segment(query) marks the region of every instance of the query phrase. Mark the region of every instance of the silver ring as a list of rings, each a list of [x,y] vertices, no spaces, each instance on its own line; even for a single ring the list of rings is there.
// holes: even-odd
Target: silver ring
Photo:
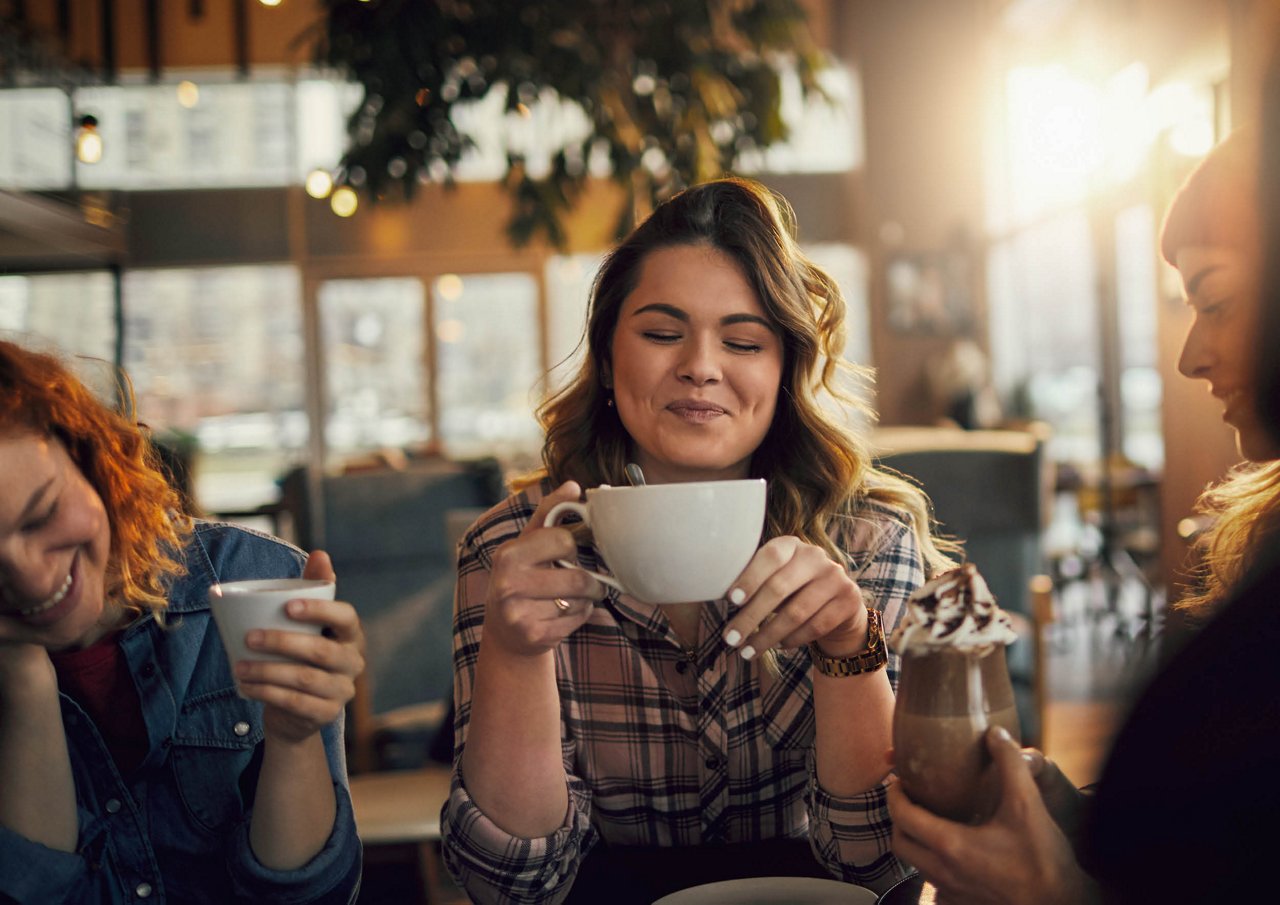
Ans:
[[[558,610],[562,613],[567,613],[571,608],[571,604],[563,598],[556,597],[553,601]]]

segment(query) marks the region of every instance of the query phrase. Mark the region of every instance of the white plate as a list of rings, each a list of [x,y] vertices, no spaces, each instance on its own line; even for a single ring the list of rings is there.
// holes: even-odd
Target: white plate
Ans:
[[[877,895],[866,888],[829,879],[798,877],[760,877],[725,881],[697,886],[670,894],[656,901],[651,905],[875,905]]]

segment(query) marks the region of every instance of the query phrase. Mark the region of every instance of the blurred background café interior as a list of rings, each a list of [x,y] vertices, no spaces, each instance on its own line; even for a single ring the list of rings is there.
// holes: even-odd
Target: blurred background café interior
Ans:
[[[453,542],[477,512],[501,498],[504,479],[538,463],[537,399],[574,368],[591,277],[618,232],[661,193],[729,169],[764,180],[795,206],[803,249],[837,279],[850,305],[847,359],[875,370],[873,442],[885,461],[923,481],[946,528],[970,541],[970,557],[1005,583],[1006,603],[1035,626],[1031,688],[1069,698],[1073,674],[1044,690],[1046,663],[1067,653],[1072,626],[1129,651],[1149,638],[1182,580],[1196,494],[1238,459],[1211,398],[1173,368],[1188,319],[1175,272],[1158,258],[1160,213],[1191,166],[1252,109],[1273,0],[570,0],[525,3],[476,0],[8,0],[0,3],[0,335],[76,355],[85,376],[108,393],[122,368],[194,511],[249,524],[332,552],[345,595],[365,612],[373,668],[367,708],[385,720],[448,696]],[[423,739],[389,732],[354,765],[393,765]],[[1015,453],[1026,467],[992,464]]]

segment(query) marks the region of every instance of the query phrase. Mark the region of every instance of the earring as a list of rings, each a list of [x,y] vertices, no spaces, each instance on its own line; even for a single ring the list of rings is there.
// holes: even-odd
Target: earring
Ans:
[[[614,408],[615,404],[612,395],[606,400],[606,406],[609,408]]]

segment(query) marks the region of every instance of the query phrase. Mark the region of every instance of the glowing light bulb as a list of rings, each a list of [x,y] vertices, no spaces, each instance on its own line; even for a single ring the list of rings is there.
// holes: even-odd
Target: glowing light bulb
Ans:
[[[456,274],[445,274],[438,279],[436,285],[436,289],[442,299],[453,301],[461,297],[464,287],[462,278]]]
[[[75,138],[75,150],[77,159],[81,162],[87,164],[94,164],[100,161],[103,155],[104,147],[101,135],[97,130],[97,118],[91,115],[85,115],[80,118]]]
[[[316,199],[322,199],[329,196],[333,188],[333,182],[330,173],[323,169],[317,168],[309,172],[304,183],[307,194]]]
[[[335,190],[330,197],[330,205],[333,212],[337,215],[345,218],[354,215],[358,207],[358,197],[355,191],[347,186],[341,186]]]

